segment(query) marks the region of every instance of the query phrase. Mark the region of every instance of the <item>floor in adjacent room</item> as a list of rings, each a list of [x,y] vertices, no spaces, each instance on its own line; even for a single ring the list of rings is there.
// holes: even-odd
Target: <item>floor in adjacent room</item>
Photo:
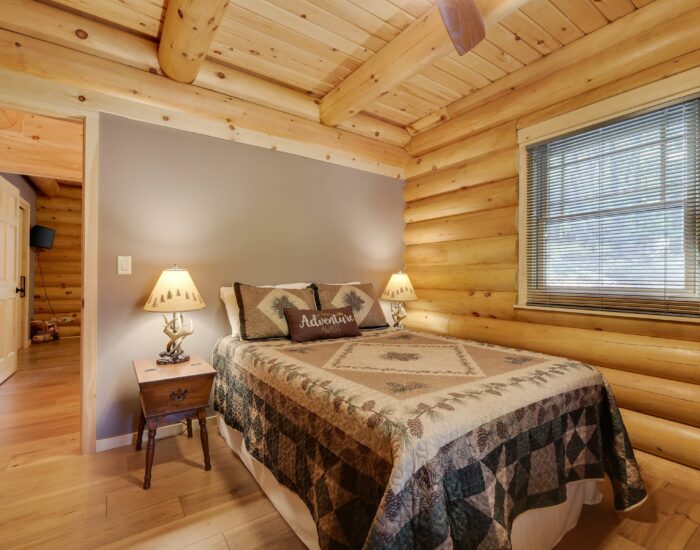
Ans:
[[[78,455],[80,447],[80,339],[76,337],[39,344],[34,344],[18,352],[18,371],[0,385],[0,471],[22,462],[45,456],[72,454]]]
[[[81,549],[108,548],[273,549],[300,549],[304,547],[266,498],[248,472],[218,434],[215,423],[209,422],[212,471],[204,472],[199,437],[188,439],[185,434],[157,441],[152,486],[147,492],[142,489],[145,454],[126,447],[83,457],[77,454],[78,433],[67,427],[76,417],[80,402],[60,398],[70,387],[79,388],[79,367],[67,348],[72,345],[67,339],[54,346],[50,343],[32,350],[31,368],[23,368],[0,387],[0,495],[0,539],[2,548],[60,548]],[[558,545],[557,550],[700,549],[700,493],[644,474],[651,498],[632,514],[620,515],[613,512],[608,482],[601,484],[605,500],[597,506],[585,506],[579,525]],[[43,422],[65,431],[60,435],[39,429]],[[7,414],[7,403],[22,404],[22,412]],[[46,372],[51,368],[62,369],[60,379]],[[23,440],[23,433],[32,430],[35,439]]]

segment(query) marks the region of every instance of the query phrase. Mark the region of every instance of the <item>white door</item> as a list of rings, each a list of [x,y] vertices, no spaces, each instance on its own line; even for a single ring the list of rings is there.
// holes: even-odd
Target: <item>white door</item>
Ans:
[[[20,320],[20,300],[16,290],[19,285],[19,257],[20,253],[19,240],[19,191],[5,179],[0,177],[0,383],[16,371]]]

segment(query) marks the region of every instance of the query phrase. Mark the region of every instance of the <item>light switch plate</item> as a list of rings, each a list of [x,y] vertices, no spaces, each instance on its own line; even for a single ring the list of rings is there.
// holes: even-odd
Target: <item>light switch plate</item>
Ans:
[[[117,275],[130,275],[132,272],[132,267],[131,256],[117,256]]]

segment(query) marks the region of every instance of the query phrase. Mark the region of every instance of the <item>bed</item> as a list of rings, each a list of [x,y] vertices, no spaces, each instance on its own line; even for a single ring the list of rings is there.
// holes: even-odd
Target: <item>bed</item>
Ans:
[[[221,433],[298,536],[309,548],[550,548],[575,524],[583,504],[597,502],[596,480],[610,477],[617,511],[640,505],[647,495],[614,397],[599,371],[583,363],[522,350],[404,330],[387,329],[366,332],[360,337],[297,344],[286,340],[244,342],[229,336],[218,341],[212,359],[217,372],[214,402]]]

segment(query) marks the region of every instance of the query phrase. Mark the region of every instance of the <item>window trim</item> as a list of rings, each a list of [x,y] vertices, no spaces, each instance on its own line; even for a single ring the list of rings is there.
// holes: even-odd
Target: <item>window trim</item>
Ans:
[[[554,312],[562,312],[632,318],[641,318],[683,322],[688,323],[700,323],[700,318],[627,312],[539,306],[528,305],[527,262],[528,232],[527,217],[527,147],[560,138],[584,129],[590,129],[613,120],[642,114],[647,111],[687,101],[700,96],[700,67],[693,69],[585,106],[552,118],[540,120],[517,130],[519,186],[518,227],[518,286],[517,299],[513,309],[524,309]]]

